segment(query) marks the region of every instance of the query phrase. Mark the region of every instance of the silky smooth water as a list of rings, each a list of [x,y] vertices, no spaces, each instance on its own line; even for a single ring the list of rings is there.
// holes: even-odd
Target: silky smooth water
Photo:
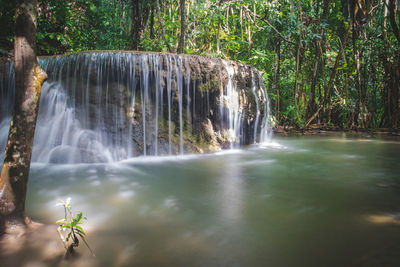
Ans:
[[[91,266],[367,266],[400,266],[400,223],[398,219],[400,212],[400,142],[377,139],[349,138],[341,135],[332,137],[294,138],[277,139],[272,143],[209,155],[156,157],[141,157],[110,164],[82,164],[68,165],[35,163],[32,167],[28,189],[27,212],[34,220],[51,224],[64,215],[62,208],[55,206],[58,198],[72,197],[72,210],[83,212],[88,219],[85,224],[88,234],[87,239],[96,253],[97,258],[91,258],[88,250],[83,245],[79,249],[83,256],[77,261],[83,261]]]
[[[216,64],[211,61],[206,64],[216,67],[215,71],[220,72],[213,86],[209,85],[212,75],[206,77],[206,70],[201,70],[200,57],[155,53],[144,53],[108,51],[80,53],[62,56],[40,58],[39,62],[49,77],[43,84],[32,156],[32,162],[53,163],[94,163],[119,161],[135,156],[183,155],[200,150],[200,143],[204,142],[223,147],[238,147],[242,145],[267,141],[271,133],[269,125],[270,116],[268,96],[260,74],[255,68],[218,59]],[[4,158],[4,152],[14,99],[14,65],[10,63],[5,66],[5,73],[0,75],[0,158]],[[238,80],[250,82],[249,86],[238,83]],[[203,137],[206,128],[211,137]],[[226,73],[228,79],[224,80],[221,71]]]

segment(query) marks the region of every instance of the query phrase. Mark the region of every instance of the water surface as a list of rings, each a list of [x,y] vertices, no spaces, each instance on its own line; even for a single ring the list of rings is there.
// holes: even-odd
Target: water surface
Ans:
[[[27,212],[35,220],[46,223],[53,223],[63,215],[63,209],[55,206],[58,198],[72,197],[72,210],[83,212],[88,219],[85,224],[88,232],[88,240],[98,256],[92,260],[86,248],[80,246],[81,260],[93,266],[366,266],[400,266],[400,223],[397,219],[400,215],[400,142],[375,139],[357,139],[337,136],[333,137],[295,138],[275,139],[274,143],[209,155],[169,157],[143,157],[110,164],[63,165],[57,164],[33,164],[31,172],[27,202]]]

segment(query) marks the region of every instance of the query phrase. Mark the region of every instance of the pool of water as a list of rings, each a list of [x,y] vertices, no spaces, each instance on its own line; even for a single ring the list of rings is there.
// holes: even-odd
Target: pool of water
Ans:
[[[73,210],[83,212],[87,219],[84,225],[88,233],[87,239],[97,256],[93,258],[84,246],[80,246],[81,259],[90,262],[90,266],[367,266],[400,266],[400,151],[400,142],[377,139],[350,138],[343,136],[325,137],[275,138],[273,143],[208,155],[169,157],[143,157],[110,164],[65,165],[33,164],[28,188],[27,213],[36,221],[51,224],[63,216],[63,209],[56,205],[57,199],[71,197]]]

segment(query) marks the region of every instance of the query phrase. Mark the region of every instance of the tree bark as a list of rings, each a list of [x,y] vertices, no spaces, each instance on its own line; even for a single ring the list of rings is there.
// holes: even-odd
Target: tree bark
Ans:
[[[47,77],[46,73],[42,70],[38,64],[36,56],[36,36],[37,0],[18,0],[16,12],[14,52],[15,50],[15,91],[16,89],[15,101],[3,166],[0,179],[0,219],[3,229],[15,225],[26,225],[28,221],[24,211],[31,156],[42,83]]]
[[[185,6],[185,0],[180,0],[180,6],[181,24],[181,31],[179,43],[177,52],[182,54],[184,52],[185,44],[185,35],[186,25]]]
[[[139,50],[140,46],[140,43],[144,35],[150,11],[150,4],[148,0],[132,0],[131,5],[132,27],[132,48],[135,50]]]

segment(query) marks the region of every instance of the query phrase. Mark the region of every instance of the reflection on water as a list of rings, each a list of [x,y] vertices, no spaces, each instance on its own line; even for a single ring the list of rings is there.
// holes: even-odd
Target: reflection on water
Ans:
[[[219,198],[218,202],[220,206],[220,213],[223,220],[227,225],[238,225],[240,222],[243,211],[242,212],[243,192],[245,189],[245,185],[242,180],[244,178],[241,172],[240,159],[236,157],[232,157],[231,160],[227,161],[222,167],[219,185]]]
[[[81,248],[82,256],[78,263],[84,266],[362,266],[370,264],[374,266],[400,266],[399,240],[400,228],[398,217],[400,210],[400,163],[400,147],[396,141],[372,140],[363,143],[356,139],[336,138],[290,138],[276,141],[274,145],[252,146],[245,150],[209,155],[130,159],[119,163],[107,164],[58,165],[34,164],[31,173],[27,203],[27,211],[35,220],[46,223],[53,223],[63,215],[63,211],[56,207],[57,199],[71,197],[74,211],[83,211],[87,218],[88,239],[98,257],[91,260],[89,251]]]

